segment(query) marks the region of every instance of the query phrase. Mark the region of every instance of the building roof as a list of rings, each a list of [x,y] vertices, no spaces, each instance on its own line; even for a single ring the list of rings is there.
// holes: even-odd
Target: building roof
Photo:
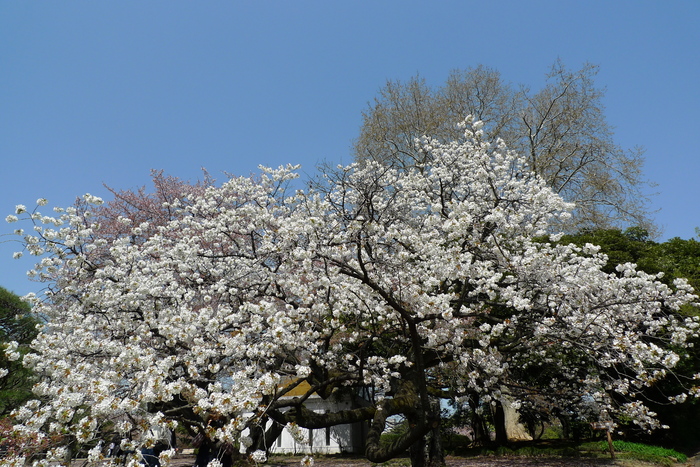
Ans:
[[[299,397],[305,395],[311,387],[309,383],[304,379],[297,380],[298,384],[285,394],[284,397]]]

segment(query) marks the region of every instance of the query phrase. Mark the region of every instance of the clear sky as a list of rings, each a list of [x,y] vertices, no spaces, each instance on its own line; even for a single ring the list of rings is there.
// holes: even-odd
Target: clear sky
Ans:
[[[451,70],[483,65],[498,69],[506,80],[539,89],[549,68],[558,57],[572,70],[588,62],[601,66],[595,84],[608,90],[604,101],[608,122],[615,127],[615,141],[624,148],[646,147],[645,177],[657,184],[653,205],[665,239],[672,237],[691,238],[700,224],[700,155],[696,139],[700,133],[700,1],[589,0],[471,1],[355,0],[215,1],[171,0],[35,1],[3,0],[0,4],[0,158],[3,176],[0,185],[0,221],[20,203],[33,207],[37,198],[47,197],[51,205],[67,206],[85,192],[108,198],[104,184],[121,189],[148,185],[152,168],[192,181],[200,178],[202,166],[221,181],[227,173],[246,175],[257,171],[257,165],[303,164],[302,172],[313,174],[317,162],[349,163],[351,144],[361,124],[361,113],[388,79],[406,80],[419,72],[430,85],[441,85]],[[24,276],[31,262],[11,259],[17,245],[0,242],[0,285],[21,294],[42,289]],[[10,233],[15,226],[2,223],[1,233]]]

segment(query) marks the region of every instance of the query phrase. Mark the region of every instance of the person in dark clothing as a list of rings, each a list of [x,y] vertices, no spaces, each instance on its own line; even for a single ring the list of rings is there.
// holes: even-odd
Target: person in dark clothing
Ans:
[[[143,462],[147,467],[160,467],[160,454],[167,449],[174,448],[175,446],[175,437],[173,432],[158,426],[157,428],[150,428],[148,433],[151,438],[155,439],[155,444],[149,448],[143,448],[141,451]]]
[[[194,446],[199,448],[195,461],[194,467],[206,467],[211,461],[216,459],[221,463],[223,467],[232,467],[233,461],[232,457],[233,451],[233,446],[225,443],[216,443],[208,438],[204,430],[198,434],[193,443]],[[222,415],[214,414],[209,417],[207,425],[214,428],[222,428],[225,424],[225,419]]]

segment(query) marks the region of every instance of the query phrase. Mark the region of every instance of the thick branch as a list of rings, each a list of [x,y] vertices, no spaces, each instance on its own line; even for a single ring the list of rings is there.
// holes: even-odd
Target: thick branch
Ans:
[[[306,428],[315,429],[353,423],[373,419],[377,408],[370,406],[336,412],[330,412],[322,414],[314,412],[301,405],[284,412],[277,410],[273,410],[269,411],[270,417],[279,423],[285,425],[288,423],[293,422],[302,427]]]
[[[419,401],[414,386],[409,384],[410,388],[406,391],[401,391],[403,395],[382,402],[377,410],[367,435],[365,455],[370,462],[380,463],[391,459],[405,452],[409,447],[420,439],[430,430],[431,426],[426,420],[424,414],[417,417],[418,423],[411,425],[409,430],[389,445],[381,445],[380,440],[381,435],[385,428],[387,418],[397,413],[411,414],[416,415]]]

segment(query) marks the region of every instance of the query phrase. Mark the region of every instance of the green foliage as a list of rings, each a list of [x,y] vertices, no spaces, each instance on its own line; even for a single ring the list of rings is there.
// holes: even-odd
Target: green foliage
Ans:
[[[474,450],[468,455],[511,457],[537,457],[541,458],[562,457],[571,458],[588,457],[592,457],[589,451],[597,449],[597,443],[587,443],[590,444],[595,444],[596,447],[580,450],[578,445],[569,443],[557,442],[552,443],[548,442],[542,443],[535,443],[528,442],[524,443],[514,443],[509,446],[500,446],[494,449],[484,448]]]
[[[607,441],[596,441],[576,444],[556,442],[552,443],[534,443],[514,444],[508,447],[502,446],[495,449],[481,449],[471,452],[470,455],[485,456],[516,457],[534,457],[595,458],[610,458],[609,449]],[[618,440],[612,442],[618,459],[631,459],[653,463],[659,465],[671,466],[677,462],[686,462],[687,456],[677,451],[656,446],[639,443],[635,443]]]
[[[680,462],[684,462],[688,459],[686,455],[675,450],[666,448],[638,443],[627,442],[621,440],[613,441],[613,446],[616,451],[632,453],[642,455],[646,455],[652,457],[670,457],[676,459]],[[601,443],[607,446],[607,442]]]
[[[516,454],[513,450],[506,446],[499,446],[495,449],[494,454],[497,456],[502,456],[500,457],[507,456],[512,456]]]
[[[565,235],[559,243],[573,243],[580,246],[589,243],[600,246],[602,252],[608,256],[608,262],[605,268],[607,272],[614,273],[617,265],[629,262],[637,264],[639,269],[650,274],[663,273],[662,281],[670,285],[678,278],[685,278],[696,290],[700,290],[700,242],[695,239],[684,240],[676,237],[661,243],[653,242],[646,231],[638,227],[631,227],[623,231],[618,229],[584,230],[574,235]]]
[[[695,239],[684,240],[676,237],[657,245],[656,249],[657,253],[657,263],[660,269],[667,275],[666,280],[671,281],[677,278],[685,278],[696,291],[700,291],[700,242]]]
[[[637,264],[640,269],[648,273],[654,274],[662,271],[656,260],[657,253],[655,251],[656,243],[650,240],[646,230],[635,227],[624,230],[616,229],[584,230],[574,235],[565,235],[560,242],[564,244],[571,243],[581,246],[590,243],[601,247],[601,252],[608,256],[608,262],[604,268],[605,272],[614,273],[617,265],[630,262]]]
[[[617,457],[627,459],[633,459],[641,461],[649,462],[660,465],[671,465],[676,462],[684,462],[688,459],[686,455],[675,450],[652,445],[630,442],[619,440],[614,440],[613,445]],[[607,455],[609,449],[607,441],[601,441],[597,442],[585,443],[578,448],[582,451],[589,451],[596,452],[602,455]]]
[[[505,446],[500,446],[493,448],[480,448],[462,449],[455,453],[458,457],[492,456],[505,457],[554,458],[592,458],[609,459],[610,455],[607,441],[595,441],[580,443],[573,443],[558,441],[550,441],[548,442],[537,442],[515,443]],[[687,456],[678,451],[653,445],[616,440],[613,444],[617,458],[648,462],[658,465],[671,467],[678,462],[687,462]],[[410,464],[410,460],[406,458],[398,458],[383,464],[372,464],[376,466],[401,467]]]
[[[402,436],[400,433],[388,432],[390,433],[383,433],[380,437],[380,443],[383,445],[390,445],[393,443]]]
[[[36,336],[37,332],[35,328],[37,321],[31,314],[31,310],[28,304],[22,301],[20,297],[4,288],[0,287],[0,341],[14,340],[21,343],[28,343]]]
[[[32,315],[30,307],[15,294],[5,289],[0,286],[0,351],[0,368],[8,370],[8,374],[0,380],[0,417],[6,415],[12,410],[31,397],[32,376],[31,372],[23,367],[19,361],[10,361],[5,354],[4,349],[6,343],[14,341],[19,344],[18,351],[22,354],[26,352],[29,344],[37,334],[36,326],[40,321]]]
[[[636,263],[639,269],[650,274],[663,273],[662,281],[673,288],[674,279],[685,278],[696,291],[700,291],[700,242],[695,239],[684,240],[676,237],[661,243],[652,241],[646,231],[638,227],[632,227],[623,231],[618,229],[584,230],[575,235],[567,235],[561,239],[560,243],[572,243],[582,246],[589,243],[601,246],[601,252],[608,256],[608,262],[605,267],[606,272],[615,273],[617,265],[628,262]],[[697,437],[697,421],[700,417],[700,403],[695,400],[689,400],[681,404],[670,405],[666,396],[681,393],[681,385],[688,384],[690,376],[700,372],[700,340],[692,348],[680,354],[682,358],[675,370],[677,378],[671,378],[645,392],[646,397],[657,403],[650,403],[651,408],[657,413],[662,423],[670,426],[670,430],[663,430],[654,434],[652,438],[641,432],[627,432],[628,437],[647,442],[652,440],[688,449],[695,449],[700,447]],[[692,316],[700,314],[700,309],[689,305],[681,309],[681,315]]]

